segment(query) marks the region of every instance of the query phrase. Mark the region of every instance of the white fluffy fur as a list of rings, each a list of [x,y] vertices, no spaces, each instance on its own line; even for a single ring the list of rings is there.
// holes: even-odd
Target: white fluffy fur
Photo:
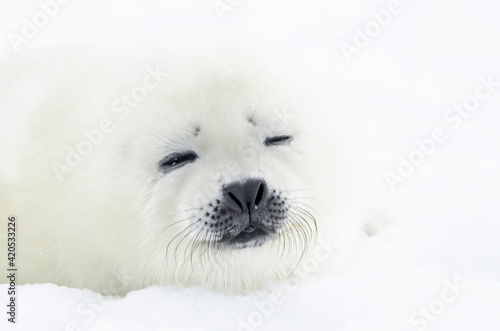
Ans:
[[[21,283],[51,282],[72,287],[84,287],[103,293],[119,294],[152,285],[200,286],[221,291],[237,292],[265,287],[270,283],[288,278],[302,252],[295,245],[296,239],[283,236],[285,254],[276,254],[278,239],[259,247],[228,251],[218,256],[200,249],[190,251],[188,245],[192,232],[175,251],[170,248],[166,257],[168,243],[190,222],[188,218],[199,216],[200,210],[219,195],[221,184],[248,177],[260,177],[315,214],[320,238],[312,243],[302,262],[315,253],[314,246],[323,241],[334,241],[341,244],[330,259],[337,262],[360,230],[356,185],[353,179],[357,174],[348,162],[351,148],[333,116],[335,110],[325,110],[316,97],[311,97],[306,84],[300,87],[301,78],[263,52],[229,42],[213,43],[196,42],[181,46],[177,43],[134,50],[117,47],[60,47],[31,51],[3,63],[0,73],[0,211],[3,220],[10,214],[18,215],[18,253],[19,279]],[[114,132],[103,134],[103,141],[69,173],[63,173],[61,182],[54,171],[54,163],[66,164],[67,148],[74,149],[85,137],[82,132],[96,129],[104,117],[115,126]],[[113,104],[143,82],[149,68],[167,73],[162,85],[148,92],[147,98],[125,116],[125,110],[113,112]],[[192,149],[201,157],[196,161],[166,175],[158,171],[158,162],[170,152]],[[290,146],[265,147],[262,142],[266,135],[291,133],[295,136]],[[247,119],[254,114],[258,126],[252,126]],[[196,138],[192,133],[199,125],[200,131]],[[1,264],[5,265],[5,254],[1,254]],[[5,237],[3,225],[0,232]]]

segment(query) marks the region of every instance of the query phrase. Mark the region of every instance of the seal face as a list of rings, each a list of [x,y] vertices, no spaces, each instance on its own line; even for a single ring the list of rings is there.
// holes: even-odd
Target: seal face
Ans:
[[[191,45],[183,48],[175,44],[147,55],[119,50],[84,52],[58,49],[25,56],[0,69],[0,99],[5,106],[0,114],[0,166],[1,210],[15,211],[25,224],[20,234],[23,250],[18,262],[24,266],[19,282],[51,282],[72,287],[84,287],[106,294],[118,294],[152,285],[198,286],[232,293],[261,288],[273,282],[288,279],[312,250],[317,235],[331,225],[339,235],[349,233],[343,223],[349,204],[349,191],[342,165],[341,149],[336,149],[334,167],[327,162],[325,150],[316,146],[322,141],[309,136],[310,132],[332,130],[330,122],[327,129],[307,129],[314,106],[293,83],[297,78],[287,76],[288,70],[267,61],[267,53],[258,54],[230,45]],[[336,216],[325,220],[316,206],[330,196],[342,202],[335,205]],[[34,92],[28,98],[18,85]],[[323,181],[328,188],[327,194],[319,187]]]
[[[257,104],[251,103],[247,108],[254,109],[254,113],[245,120],[244,112],[233,111],[218,113],[216,126],[208,127],[202,123],[192,131],[192,149],[184,148],[183,152],[174,152],[161,159],[158,165],[158,169],[164,179],[175,181],[177,173],[190,173],[189,179],[183,178],[182,192],[186,189],[186,183],[193,179],[196,190],[189,191],[187,195],[180,194],[181,200],[179,205],[187,208],[178,210],[182,217],[180,221],[171,223],[172,228],[178,229],[176,235],[168,239],[167,256],[172,253],[174,262],[179,251],[189,252],[189,256],[204,254],[208,256],[227,255],[235,255],[237,250],[252,250],[265,246],[265,251],[273,251],[278,255],[288,254],[286,246],[282,241],[294,246],[293,253],[305,251],[316,232],[316,221],[305,202],[301,203],[299,197],[294,197],[289,188],[301,181],[300,153],[294,145],[293,124],[279,118],[277,123],[268,120],[277,115],[266,109],[259,109],[263,99]],[[236,106],[226,98],[223,108],[237,110]],[[203,170],[209,178],[200,179],[195,167]],[[205,191],[204,186],[212,188],[208,193],[198,194]],[[254,251],[255,255],[261,255],[262,251]],[[197,120],[195,116],[189,123]],[[233,92],[237,99],[238,92]],[[285,176],[280,179],[280,172]]]

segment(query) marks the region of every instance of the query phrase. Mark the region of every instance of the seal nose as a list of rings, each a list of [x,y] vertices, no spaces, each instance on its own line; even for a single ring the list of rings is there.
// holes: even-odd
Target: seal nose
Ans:
[[[234,208],[239,210],[243,213],[250,213],[257,209],[258,209],[259,204],[262,200],[266,190],[266,185],[263,180],[255,179],[251,179],[244,182],[238,182],[229,184],[225,188],[225,194],[229,197],[228,201],[232,206]]]

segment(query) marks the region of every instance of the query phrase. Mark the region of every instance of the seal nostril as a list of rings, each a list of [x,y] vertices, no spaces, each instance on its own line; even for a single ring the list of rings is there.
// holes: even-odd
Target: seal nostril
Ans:
[[[235,196],[232,192],[228,191],[228,194],[235,203],[236,201],[236,203],[243,211],[243,206],[239,199]]]
[[[255,199],[255,206],[257,206],[260,202],[262,199],[264,192],[264,185],[261,183],[260,183],[256,198]]]

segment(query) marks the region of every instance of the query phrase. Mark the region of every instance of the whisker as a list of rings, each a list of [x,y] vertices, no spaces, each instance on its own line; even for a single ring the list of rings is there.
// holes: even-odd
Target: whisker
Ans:
[[[169,260],[168,257],[168,253],[170,246],[175,240],[178,236],[182,235],[182,233],[188,230],[194,223],[183,229],[179,232],[171,239],[167,245],[166,251],[166,255],[167,265]]]
[[[171,224],[166,227],[161,231],[160,232],[157,236],[156,238],[156,242],[159,239],[160,235],[172,226],[179,223],[183,222],[188,221],[195,217],[196,216],[193,216],[186,218],[175,222]]]
[[[197,223],[196,222],[192,224],[187,228],[191,228],[192,226],[193,228],[189,231],[190,232],[185,233],[181,240],[177,243],[174,253],[174,256],[175,264],[177,264],[177,260],[178,252],[179,248],[184,240],[192,233],[197,230],[198,230],[195,226],[194,228],[193,226]],[[187,250],[187,247],[186,248]]]

